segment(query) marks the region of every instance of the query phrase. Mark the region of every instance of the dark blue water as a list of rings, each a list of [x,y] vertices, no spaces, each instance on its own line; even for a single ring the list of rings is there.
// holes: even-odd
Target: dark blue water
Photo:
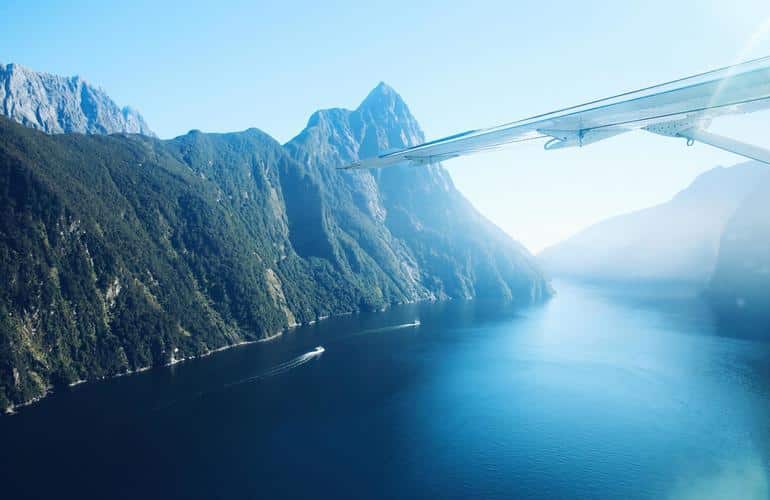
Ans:
[[[0,421],[0,496],[6,498],[44,497],[113,498],[359,498],[710,499],[767,499],[770,485],[770,342],[738,336],[727,326],[717,327],[705,305],[687,290],[611,290],[560,283],[558,296],[546,305],[523,309],[487,302],[461,302],[405,306],[383,313],[344,317],[301,328],[273,342],[250,345],[172,367],[76,387]],[[321,356],[304,356],[319,344],[327,349]],[[404,326],[417,318],[422,322],[417,328]]]

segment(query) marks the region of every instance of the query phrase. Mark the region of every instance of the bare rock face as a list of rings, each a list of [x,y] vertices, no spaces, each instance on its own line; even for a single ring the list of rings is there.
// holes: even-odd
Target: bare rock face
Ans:
[[[335,167],[388,148],[408,146],[424,139],[419,125],[395,90],[381,84],[354,110],[334,109],[314,112],[305,130],[284,146],[257,129],[221,134],[189,133],[166,142],[141,135],[48,135],[0,117],[0,278],[0,410],[42,397],[50,388],[199,357],[240,342],[266,339],[287,328],[340,314],[383,309],[389,305],[423,300],[483,297],[510,300],[523,305],[546,299],[552,290],[528,251],[479,214],[459,192],[442,166],[395,167],[374,171],[341,171]],[[81,92],[92,92],[80,81],[52,78],[61,85],[80,85]],[[47,121],[40,112],[30,118],[43,125]],[[49,101],[41,101],[34,109],[49,110]]]
[[[440,165],[419,167],[395,166],[379,170],[340,171],[334,168],[383,151],[411,146],[424,141],[425,137],[419,124],[397,92],[384,83],[379,83],[355,110],[336,109],[322,110],[313,114],[304,130],[284,147],[300,165],[303,177],[318,185],[317,206],[301,213],[323,214],[323,224],[308,219],[294,218],[295,227],[302,227],[305,238],[313,228],[327,227],[328,231],[305,240],[328,241],[331,248],[341,249],[330,253],[341,268],[380,269],[409,301],[431,298],[499,298],[526,303],[546,299],[551,293],[551,288],[529,252],[480,214],[455,187],[447,171]],[[359,253],[370,257],[372,262],[363,265],[348,257]],[[293,198],[311,199],[304,193],[294,194],[288,188],[283,192],[289,201]],[[316,251],[317,246],[294,244],[295,249]]]
[[[120,108],[104,91],[89,84],[79,77],[63,77],[46,73],[40,73],[16,64],[0,65],[0,113],[26,126],[52,134],[72,132],[90,134],[133,133],[151,136],[154,135],[139,113],[128,107]]]

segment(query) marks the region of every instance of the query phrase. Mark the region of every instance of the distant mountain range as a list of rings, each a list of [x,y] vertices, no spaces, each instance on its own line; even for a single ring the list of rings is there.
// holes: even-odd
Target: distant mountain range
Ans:
[[[16,64],[0,65],[0,113],[26,126],[52,134],[74,132],[88,134],[137,133],[152,136],[153,134],[140,114],[129,107],[119,108],[105,92],[87,83],[79,77],[63,77],[46,73],[37,72]]]
[[[728,222],[721,238],[719,255],[710,281],[706,292],[719,313],[725,320],[764,335],[770,335],[770,180],[766,176],[745,199],[744,199]],[[770,166],[763,167],[770,172]]]
[[[27,102],[3,108],[15,120],[50,133],[73,130],[90,134],[47,135],[0,117],[0,275],[7,281],[0,289],[0,407],[9,408],[41,396],[54,387],[170,363],[246,341],[266,339],[296,325],[335,315],[419,300],[484,297],[504,298],[525,304],[546,299],[552,291],[531,254],[479,214],[455,188],[447,172],[440,165],[426,168],[396,167],[381,171],[339,171],[335,167],[363,155],[424,140],[422,130],[399,95],[385,84],[378,85],[355,111],[332,109],[313,113],[305,130],[284,146],[257,129],[227,134],[190,133],[165,142],[149,136],[147,126],[115,125],[111,101],[103,95],[101,113],[86,105],[82,95],[96,92],[78,80],[27,74],[28,82],[48,81],[46,89],[26,92]],[[50,81],[78,89],[52,92]],[[146,135],[98,135],[108,131],[141,132]],[[73,106],[48,106],[60,98]],[[19,109],[48,110],[28,116]]]
[[[659,281],[691,283],[704,288],[714,272],[720,250],[720,241],[731,217],[758,185],[770,179],[770,168],[764,164],[750,162],[727,168],[715,168],[698,176],[692,184],[666,203],[643,210],[611,218],[593,225],[561,243],[546,249],[538,255],[539,262],[552,275],[595,281],[631,282]]]

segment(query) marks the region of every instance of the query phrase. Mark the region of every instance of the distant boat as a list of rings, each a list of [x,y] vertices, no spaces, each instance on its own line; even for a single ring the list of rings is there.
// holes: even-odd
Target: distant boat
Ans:
[[[317,355],[319,355],[325,352],[325,348],[321,346],[317,346],[312,353],[312,354]]]
[[[420,320],[416,320],[409,325],[410,326],[419,326],[421,324]]]

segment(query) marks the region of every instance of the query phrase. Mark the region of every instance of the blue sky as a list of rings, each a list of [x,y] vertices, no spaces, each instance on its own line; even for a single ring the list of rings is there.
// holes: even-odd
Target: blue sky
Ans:
[[[105,89],[119,103],[137,107],[160,137],[171,137],[195,128],[207,131],[231,131],[257,126],[284,142],[302,129],[312,110],[328,107],[354,107],[381,79],[395,88],[404,98],[430,138],[496,124],[770,53],[770,3],[765,0],[697,1],[502,1],[384,2],[289,1],[267,4],[260,2],[154,2],[137,0],[118,6],[110,2],[1,1],[0,6],[0,62],[16,62],[38,70],[67,75],[77,74]],[[687,149],[681,143],[635,132],[579,150],[544,152],[539,144],[520,145],[506,151],[447,162],[458,186],[483,213],[535,252],[602,218],[664,201],[709,167],[738,163],[740,158],[699,145]],[[716,123],[714,129],[770,146],[770,115],[766,113]]]

